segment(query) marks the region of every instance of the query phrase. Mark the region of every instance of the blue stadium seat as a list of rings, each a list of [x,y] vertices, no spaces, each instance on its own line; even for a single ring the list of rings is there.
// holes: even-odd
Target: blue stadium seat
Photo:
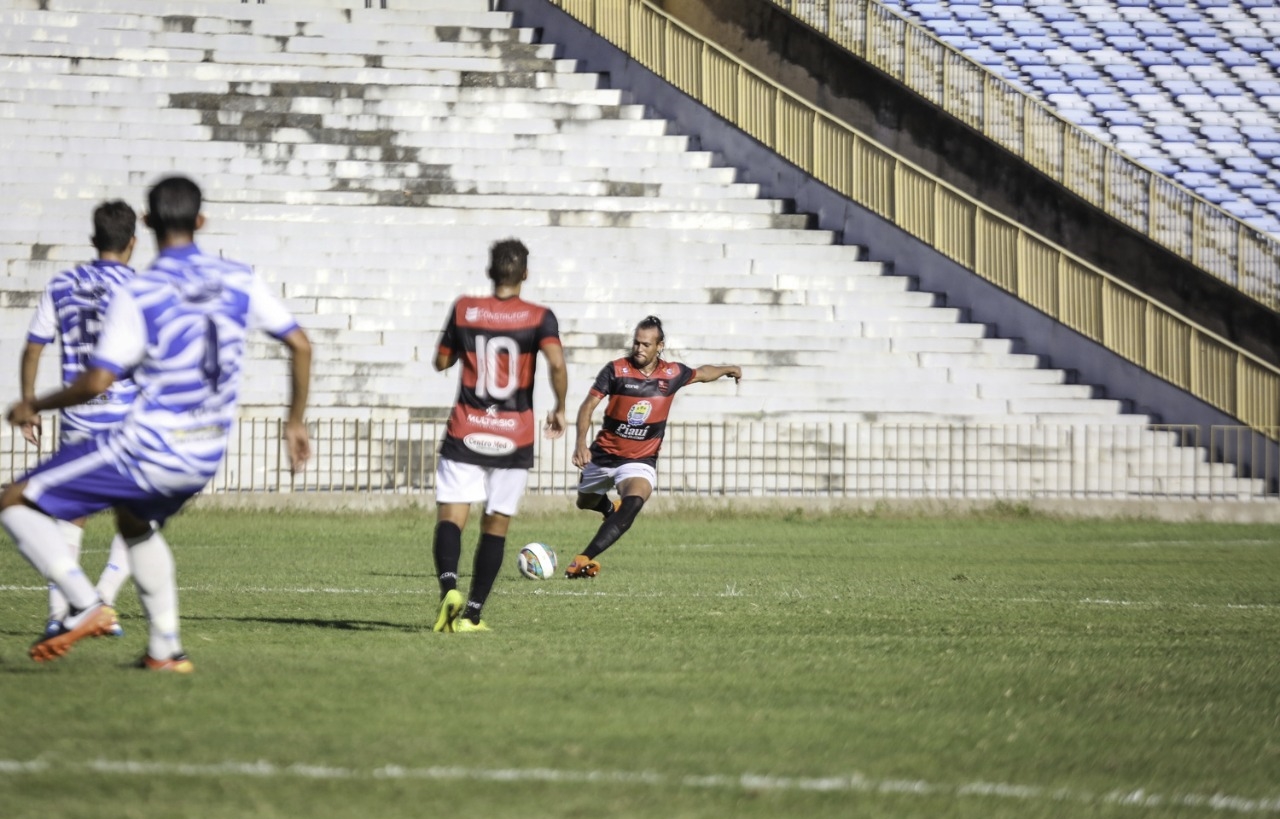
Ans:
[[[1040,80],[1062,80],[1063,75],[1056,67],[1049,65],[1029,65],[1024,68],[1024,72],[1029,79],[1033,82]]]
[[[1131,53],[1146,49],[1146,43],[1140,36],[1130,35],[1112,35],[1105,38],[1108,45],[1120,52],[1125,53]]]
[[[1041,6],[1035,10],[1041,18],[1049,22],[1062,22],[1076,20],[1076,15],[1066,6]]]
[[[990,20],[990,16],[987,11],[979,6],[953,6],[953,14],[956,20],[966,22],[985,20]]]
[[[1240,49],[1248,53],[1257,54],[1273,49],[1275,45],[1271,40],[1261,37],[1240,37],[1235,39],[1235,46]]]
[[[1046,57],[1041,52],[1028,49],[1011,49],[1005,54],[1020,66],[1030,66],[1047,65],[1048,61]]]
[[[1070,108],[1059,108],[1055,112],[1067,121],[1079,127],[1087,128],[1101,126],[1101,120],[1086,109]]]
[[[1196,142],[1198,138],[1194,131],[1185,126],[1179,125],[1158,125],[1153,127],[1153,132],[1162,140],[1166,142],[1188,142],[1192,143]]]
[[[1238,218],[1243,220],[1257,218],[1264,215],[1263,210],[1252,202],[1245,199],[1232,199],[1234,200],[1220,202],[1220,206],[1225,210]]]
[[[940,36],[940,39],[948,45],[957,50],[963,52],[967,52],[980,46],[979,42],[968,36],[963,35],[946,35]]]
[[[1280,204],[1280,192],[1273,187],[1267,186],[1263,186],[1244,188],[1240,192],[1254,204],[1264,208],[1273,205]]]
[[[1190,172],[1204,173],[1214,175],[1220,172],[1221,166],[1217,159],[1204,156],[1189,156],[1180,158],[1179,163],[1182,168]]]
[[[981,38],[985,45],[994,51],[1001,52],[1005,52],[1019,48],[1020,44],[1016,38],[1001,35],[991,37],[985,37]]]
[[[1047,78],[1043,79],[1033,79],[1030,84],[1037,89],[1045,97],[1052,94],[1063,94],[1071,92],[1072,86],[1066,81],[1062,79]]]
[[[1145,80],[1147,73],[1138,67],[1124,64],[1106,65],[1103,70],[1113,81],[1119,82],[1126,81]]]
[[[1133,24],[1136,29],[1144,36],[1149,38],[1156,37],[1170,37],[1177,36],[1178,32],[1167,22],[1159,17],[1154,19],[1145,19],[1135,20]]]
[[[1140,78],[1130,79],[1117,79],[1116,86],[1125,93],[1131,97],[1135,97],[1145,95],[1160,94],[1160,89],[1144,77]]]
[[[1184,47],[1181,39],[1174,36],[1147,36],[1146,41],[1151,49],[1164,52],[1172,52],[1180,50]]]
[[[1215,53],[1217,59],[1230,68],[1251,66],[1257,64],[1257,59],[1251,54],[1242,50],[1236,49],[1229,49]]]
[[[1110,84],[1101,79],[1081,79],[1074,82],[1074,85],[1077,92],[1086,97],[1090,95],[1110,93],[1111,89]]]
[[[1161,65],[1172,65],[1176,63],[1175,59],[1172,54],[1165,51],[1146,49],[1135,52],[1132,56],[1143,66],[1146,67]]]
[[[966,21],[965,25],[970,35],[979,38],[990,37],[1005,36],[1005,29],[1000,23],[989,20],[980,20],[976,21]]]
[[[1050,26],[1061,37],[1093,37],[1096,33],[1091,27],[1077,20],[1051,21]]]
[[[914,5],[914,4],[909,7],[912,14],[922,20],[951,20],[951,15],[950,11],[946,6],[938,4],[924,4]]]
[[[1102,48],[1104,44],[1102,40],[1091,35],[1071,35],[1062,38],[1064,43],[1073,50],[1081,53]]]
[[[1061,65],[1060,68],[1065,76],[1073,82],[1086,79],[1099,79],[1101,75],[1094,67],[1086,63],[1067,63]]]
[[[1200,51],[1196,50],[1182,50],[1180,51],[1172,52],[1171,56],[1177,64],[1185,67],[1194,66],[1208,66],[1214,64],[1212,59]]]
[[[1239,191],[1249,188],[1255,188],[1266,184],[1265,177],[1250,173],[1235,171],[1225,171],[1220,174],[1220,179],[1233,189]]]
[[[1128,104],[1118,95],[1111,93],[1098,93],[1086,95],[1086,99],[1094,108],[1097,112],[1108,111],[1121,111],[1128,110]]]
[[[1239,131],[1233,126],[1225,126],[1205,125],[1200,128],[1201,135],[1209,142],[1238,142],[1243,143],[1243,139]]]
[[[1197,9],[1189,7],[1182,3],[1174,3],[1168,4],[1156,4],[1163,16],[1190,36],[1183,26],[1189,24],[1196,24],[1209,27],[1209,33],[1212,33],[1212,29],[1206,21],[1204,17]]]
[[[1139,32],[1133,25],[1126,21],[1122,20],[1104,20],[1098,22],[1094,27],[1104,36],[1109,38],[1113,36],[1136,36]]]
[[[1174,174],[1174,179],[1181,184],[1189,188],[1194,189],[1213,186],[1216,180],[1215,177],[1207,173],[1188,171],[1179,171]]]
[[[1170,177],[1178,170],[1178,163],[1171,159],[1156,155],[1141,158],[1141,163],[1152,171],[1163,176]]]
[[[1177,27],[1186,37],[1194,37],[1213,36],[1217,31],[1216,27],[1200,18],[1197,12],[1195,17],[1175,23]]]
[[[1248,144],[1250,151],[1256,156],[1262,159],[1274,161],[1280,158],[1280,141],[1275,142],[1252,142]]]
[[[1237,200],[1237,195],[1233,192],[1220,186],[1212,185],[1208,185],[1193,188],[1194,192],[1211,203],[1221,205],[1228,202]]]
[[[969,30],[961,23],[957,21],[948,19],[931,19],[923,22],[924,27],[931,31],[938,36],[966,36]]]
[[[1211,36],[1207,37],[1191,37],[1191,42],[1199,51],[1207,53],[1214,53],[1227,50],[1231,47],[1226,41],[1216,36]]]
[[[1098,111],[1099,115],[1111,126],[1140,126],[1145,124],[1145,118],[1140,114],[1126,108],[1100,108]]]
[[[1272,168],[1269,164],[1256,156],[1250,156],[1246,157],[1239,157],[1226,159],[1224,164],[1234,170],[1252,173],[1265,177]],[[1277,136],[1274,141],[1280,142],[1280,136]]]
[[[1007,26],[1012,33],[1020,37],[1041,36],[1047,36],[1050,30],[1043,25],[1040,21],[1028,18],[1029,19],[1018,19],[1008,21]]]
[[[1241,134],[1249,141],[1280,141],[1280,125],[1264,124],[1245,124],[1240,127]]]

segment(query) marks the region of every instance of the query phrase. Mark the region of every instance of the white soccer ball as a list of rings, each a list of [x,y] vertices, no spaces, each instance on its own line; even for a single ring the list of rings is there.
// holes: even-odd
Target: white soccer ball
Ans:
[[[557,567],[557,558],[555,552],[549,547],[542,543],[532,542],[521,548],[517,557],[517,564],[520,574],[529,579],[540,580],[554,577]]]

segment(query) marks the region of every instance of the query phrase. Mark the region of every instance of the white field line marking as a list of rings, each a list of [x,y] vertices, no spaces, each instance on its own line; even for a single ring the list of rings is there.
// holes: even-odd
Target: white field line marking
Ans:
[[[648,785],[666,790],[675,787],[694,789],[790,792],[865,793],[953,797],[983,797],[1030,802],[1068,802],[1086,806],[1119,805],[1156,808],[1203,808],[1210,811],[1246,814],[1280,814],[1280,797],[1252,798],[1226,794],[1160,794],[1141,789],[1117,789],[1101,794],[1067,788],[980,781],[960,784],[935,783],[917,779],[874,779],[858,773],[825,777],[782,777],[747,773],[675,776],[643,771],[580,771],[546,768],[489,769],[448,766],[409,768],[393,764],[367,769],[300,763],[280,765],[263,760],[210,763],[179,763],[97,759],[86,762],[0,759],[0,775],[63,773],[69,768],[110,775],[257,778],[295,778],[329,780],[392,780],[513,782],[620,784]]]
[[[940,597],[933,599],[955,602],[1021,603],[1043,605],[1075,604],[1085,606],[1106,606],[1126,608],[1149,608],[1260,611],[1278,611],[1280,606],[1265,604],[1204,603],[1118,600],[1105,598],[1083,598],[1076,600],[1057,600],[1046,598]],[[435,588],[405,589],[384,589],[329,587],[263,587],[198,585],[178,587],[182,593],[226,593],[259,595],[296,594],[398,596],[438,596]],[[625,592],[587,589],[581,580],[575,589],[537,587],[518,590],[499,589],[499,595],[527,595],[562,597],[605,597],[623,599],[660,599],[674,596],[662,591],[642,592]],[[750,596],[738,589],[735,584],[727,584],[723,592],[683,594],[680,598],[731,597],[745,598]],[[0,585],[0,592],[47,592],[47,586]],[[790,599],[805,596],[798,590],[781,593],[783,598]]]

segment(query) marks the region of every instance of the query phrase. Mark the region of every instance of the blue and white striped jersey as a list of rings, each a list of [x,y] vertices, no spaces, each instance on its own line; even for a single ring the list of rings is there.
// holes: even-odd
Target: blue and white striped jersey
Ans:
[[[117,285],[135,276],[134,269],[117,262],[97,260],[57,274],[46,286],[28,329],[27,340],[39,344],[49,344],[58,338],[61,349],[61,371],[64,385],[71,383],[83,372],[102,328],[102,320]],[[86,404],[62,409],[61,433],[63,440],[104,431],[122,421],[138,391],[132,380],[124,379],[114,383],[107,392]]]
[[[259,328],[280,339],[299,326],[289,312],[247,265],[204,254],[194,245],[163,250],[151,267],[120,287],[107,313],[99,343],[89,360],[90,366],[105,368],[120,376],[131,372],[140,392],[123,423],[106,436],[104,449],[117,467],[131,475],[143,487],[167,496],[197,491],[213,477],[226,449],[226,442],[235,418],[248,332]]]

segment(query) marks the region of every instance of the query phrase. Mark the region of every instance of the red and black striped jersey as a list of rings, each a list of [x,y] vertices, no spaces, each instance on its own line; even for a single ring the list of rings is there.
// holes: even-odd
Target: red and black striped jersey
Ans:
[[[516,298],[460,297],[453,305],[441,336],[438,353],[448,356],[456,354],[462,365],[457,399],[450,417],[440,452],[441,456],[459,462],[502,468],[532,468],[536,426],[533,411],[533,397],[537,352],[544,347],[560,344],[557,318],[549,308]]]
[[[591,447],[593,462],[608,468],[629,461],[641,461],[655,466],[665,431],[668,416],[675,394],[695,377],[697,370],[681,363],[659,360],[652,373],[646,376],[635,367],[628,357],[608,363],[599,373],[590,392],[600,398],[608,397],[603,423]]]

